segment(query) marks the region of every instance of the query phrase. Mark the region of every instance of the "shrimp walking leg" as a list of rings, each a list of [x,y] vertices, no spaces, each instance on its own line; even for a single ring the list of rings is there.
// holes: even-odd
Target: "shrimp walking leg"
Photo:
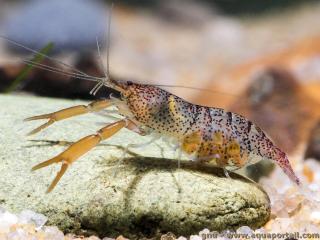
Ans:
[[[177,160],[178,158],[178,163],[177,167],[180,168],[181,166],[181,164],[182,152],[180,144],[176,150],[175,151]]]
[[[35,116],[25,119],[25,121],[39,120],[42,119],[48,119],[48,122],[45,123],[41,125],[35,129],[31,131],[28,135],[32,135],[39,132],[40,131],[54,123],[54,122],[69,118],[75,116],[88,113],[91,112],[96,112],[108,107],[112,105],[114,101],[107,99],[103,99],[105,100],[94,101],[87,105],[79,105],[64,109],[57,111],[52,113]]]
[[[159,135],[155,135],[148,141],[143,143],[135,144],[128,144],[125,148],[122,153],[122,156],[119,158],[116,169],[119,169],[120,166],[125,158],[127,153],[129,152],[131,148],[140,148],[145,147],[151,144],[161,138],[160,137]],[[126,127],[130,130],[135,131],[135,129],[130,128],[130,124],[129,123],[129,127]],[[116,170],[113,176],[115,177],[117,174],[118,173],[117,170]],[[141,134],[139,135],[145,136],[145,134],[138,133]]]
[[[114,135],[121,129],[127,126],[129,120],[124,119],[114,123],[112,123],[102,128],[95,133],[97,134],[90,135],[83,138],[73,144],[69,147],[63,152],[55,157],[39,164],[33,167],[32,170],[36,170],[50,165],[56,163],[62,163],[61,169],[58,173],[46,192],[51,192],[66,171],[70,164],[77,160],[80,157],[89,151],[102,141]]]
[[[223,168],[224,173],[227,178],[231,178],[227,169],[225,168]]]

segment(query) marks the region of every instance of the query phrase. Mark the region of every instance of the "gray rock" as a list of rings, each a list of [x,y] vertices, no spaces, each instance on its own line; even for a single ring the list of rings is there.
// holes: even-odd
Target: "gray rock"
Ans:
[[[4,26],[5,35],[14,40],[22,44],[35,49],[40,49],[50,42],[54,43],[56,51],[70,49],[72,50],[96,49],[96,37],[98,37],[102,45],[105,41],[105,37],[107,29],[107,24],[106,9],[96,1],[78,0],[33,0],[21,8],[7,20]],[[17,47],[17,50],[24,50]]]
[[[53,111],[84,102],[21,96],[0,95],[0,127],[0,173],[0,206],[14,212],[28,209],[45,214],[49,220],[48,224],[56,225],[65,232],[94,233],[104,236],[115,236],[121,234],[131,238],[156,236],[161,233],[172,232],[177,235],[187,235],[196,233],[205,228],[212,230],[234,229],[244,225],[256,228],[263,226],[270,217],[269,197],[258,185],[235,173],[231,173],[231,179],[225,177],[221,169],[207,166],[201,166],[189,161],[183,161],[179,170],[175,160],[160,158],[162,150],[167,158],[173,158],[173,152],[161,141],[140,149],[134,149],[135,153],[119,163],[119,158],[124,150],[120,148],[128,143],[145,142],[148,137],[141,137],[125,129],[74,163],[68,170],[52,193],[45,194],[46,189],[60,166],[53,166],[34,172],[29,172],[32,166],[56,155],[66,148],[65,142],[55,143],[46,140],[74,141],[93,132],[100,127],[98,122],[109,122],[113,120],[93,113],[56,123],[41,133],[30,138],[24,135],[40,123],[25,123],[21,120],[30,116]]]

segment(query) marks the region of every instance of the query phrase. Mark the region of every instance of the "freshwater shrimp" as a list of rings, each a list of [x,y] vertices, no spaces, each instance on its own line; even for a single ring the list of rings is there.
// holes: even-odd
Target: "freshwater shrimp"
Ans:
[[[119,113],[124,118],[100,129],[94,134],[85,137],[74,143],[63,152],[53,158],[34,166],[32,170],[40,169],[54,163],[62,163],[61,169],[47,191],[52,190],[70,165],[102,141],[111,137],[124,127],[141,135],[152,132],[175,139],[182,151],[197,161],[213,163],[218,166],[224,168],[232,166],[240,168],[250,164],[250,154],[274,160],[288,176],[291,180],[300,186],[300,181],[294,173],[286,154],[277,147],[273,143],[259,127],[244,117],[235,113],[226,111],[220,108],[209,107],[192,104],[158,87],[145,84],[139,84],[128,81],[117,81],[109,79],[104,84],[120,92],[122,99],[106,99],[93,102],[86,106],[82,105],[76,106],[51,113],[32,117],[25,120],[49,119],[49,121],[34,130],[31,134],[38,132],[48,126],[57,121],[81,114],[96,111],[115,106]]]
[[[105,99],[93,102],[88,105],[80,105],[47,114],[31,117],[25,120],[49,119],[46,123],[33,130],[31,134],[39,132],[53,123],[73,116],[102,110],[114,106],[123,118],[100,129],[94,134],[84,137],[70,146],[66,150],[54,157],[33,167],[33,171],[50,165],[54,163],[61,163],[61,169],[49,187],[48,192],[52,191],[69,166],[76,160],[96,146],[102,141],[111,137],[124,127],[143,136],[153,132],[165,137],[173,138],[182,151],[196,161],[212,163],[222,168],[231,167],[241,168],[251,163],[249,158],[252,154],[258,156],[271,159],[282,168],[286,175],[299,186],[301,182],[295,174],[285,153],[277,147],[273,143],[259,127],[241,115],[219,108],[196,105],[188,102],[156,86],[125,81],[116,81],[108,77],[103,80],[104,85],[117,91],[121,94],[121,99]]]
[[[227,177],[228,175],[227,168],[241,168],[253,163],[251,156],[272,159],[295,184],[300,185],[300,181],[293,170],[286,154],[274,144],[270,138],[255,124],[239,114],[227,111],[221,108],[210,107],[193,104],[155,85],[137,83],[130,81],[120,81],[109,78],[109,65],[104,78],[93,77],[76,69],[71,73],[27,60],[26,63],[31,63],[36,67],[78,78],[98,82],[92,93],[97,92],[103,85],[119,92],[121,97],[117,99],[111,98],[95,101],[87,105],[78,105],[47,114],[27,118],[26,121],[48,119],[47,122],[33,130],[29,134],[35,134],[57,121],[83,114],[100,111],[111,107],[115,107],[121,119],[105,126],[93,134],[85,137],[74,143],[61,153],[56,156],[33,167],[33,171],[57,163],[61,163],[61,168],[46,192],[51,192],[64,174],[70,165],[104,140],[108,139],[124,128],[128,129],[142,136],[152,133],[172,139],[182,151],[192,159],[201,163],[211,163],[224,169]],[[39,52],[7,39],[9,41],[32,52]],[[65,64],[40,53],[46,57],[62,65],[71,67]]]

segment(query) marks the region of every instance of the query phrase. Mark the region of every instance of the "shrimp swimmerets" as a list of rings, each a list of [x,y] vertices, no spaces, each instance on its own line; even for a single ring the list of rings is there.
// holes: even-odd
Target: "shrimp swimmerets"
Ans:
[[[209,162],[225,169],[229,167],[240,168],[253,163],[251,158],[267,158],[276,162],[293,182],[300,186],[300,180],[295,174],[285,153],[276,146],[272,142],[260,128],[241,115],[218,108],[195,105],[162,89],[158,85],[140,84],[128,81],[118,81],[110,79],[108,68],[104,78],[92,77],[57,60],[47,56],[7,38],[1,37],[12,43],[28,50],[42,55],[48,59],[72,70],[72,72],[62,71],[61,69],[29,61],[25,62],[39,68],[76,78],[98,82],[93,92],[98,91],[103,85],[120,92],[121,98],[117,99],[113,98],[96,101],[86,105],[79,105],[51,113],[27,118],[27,120],[49,119],[46,123],[33,130],[30,134],[35,134],[57,121],[81,114],[100,111],[111,107],[115,107],[122,119],[103,127],[94,134],[84,137],[70,146],[63,152],[53,158],[34,166],[33,170],[39,169],[55,163],[62,163],[61,169],[49,187],[48,192],[52,191],[69,166],[76,160],[96,146],[102,141],[112,136],[122,129],[126,128],[141,135],[153,133],[174,139],[182,151],[195,160],[201,162]],[[98,51],[99,46],[97,41]]]

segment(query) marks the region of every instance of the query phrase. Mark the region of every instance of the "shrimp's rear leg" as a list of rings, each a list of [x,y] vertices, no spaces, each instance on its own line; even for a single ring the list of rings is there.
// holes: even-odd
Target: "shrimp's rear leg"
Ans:
[[[61,169],[58,173],[53,181],[48,188],[47,193],[52,191],[53,189],[66,171],[69,165],[75,161],[80,157],[89,151],[103,140],[104,140],[112,136],[116,133],[121,129],[128,126],[128,120],[124,119],[114,123],[112,123],[104,127],[99,130],[95,134],[87,136],[81,139],[70,146],[63,152],[55,157],[39,164],[33,167],[32,170],[36,170],[50,165],[54,163],[62,163]]]
[[[175,149],[176,159],[177,157],[178,161],[177,166],[179,170],[181,166],[182,151],[181,146],[179,143]]]
[[[31,131],[31,132],[27,134],[30,135],[37,133],[55,122],[75,116],[91,112],[96,112],[108,107],[112,105],[114,101],[107,99],[103,99],[105,100],[94,101],[87,105],[79,105],[64,109],[54,112],[47,114],[46,114],[35,116],[25,119],[25,121],[39,120],[42,119],[50,119],[45,123],[41,125],[35,129]]]

